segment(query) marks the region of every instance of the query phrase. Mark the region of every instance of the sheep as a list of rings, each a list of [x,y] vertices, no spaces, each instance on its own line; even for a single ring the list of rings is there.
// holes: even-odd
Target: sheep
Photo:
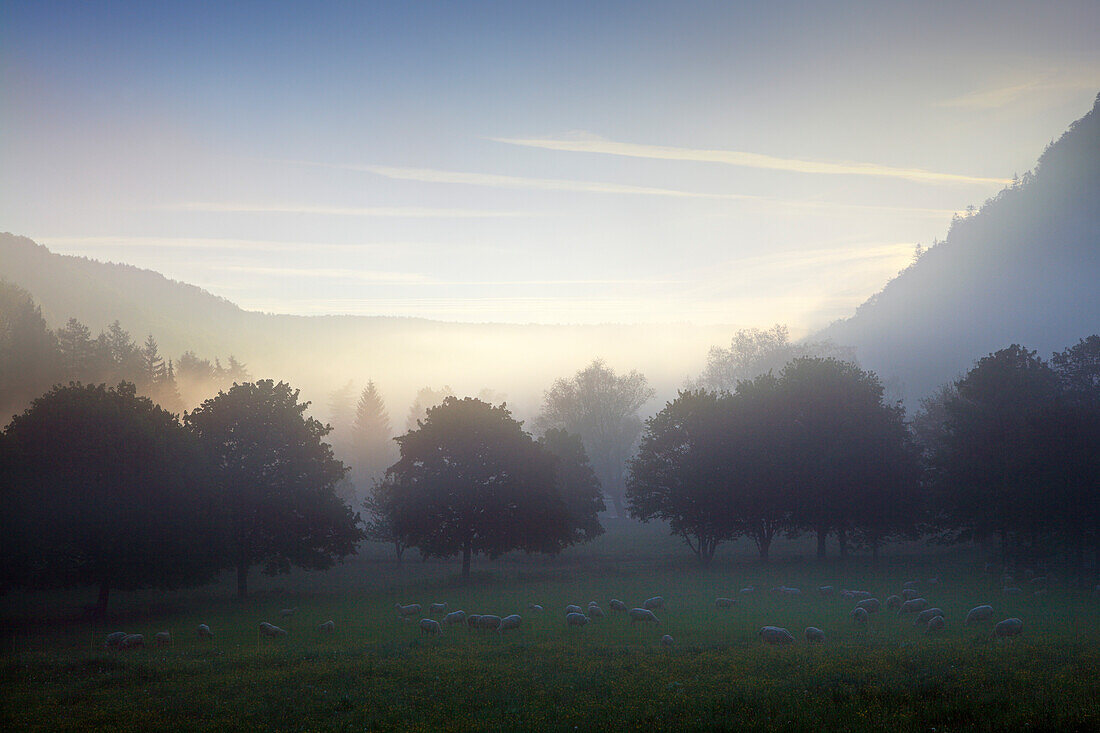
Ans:
[[[566,622],[567,626],[583,626],[589,624],[589,618],[582,613],[574,612],[566,615]]]
[[[829,597],[835,594],[835,587],[830,585],[827,585],[818,587],[817,591],[819,595],[825,597]]]
[[[784,628],[772,626],[764,626],[759,630],[758,635],[764,643],[771,645],[784,645],[789,644],[794,641],[794,637]]]
[[[327,621],[319,624],[318,627],[318,631],[322,633],[333,633],[335,630],[335,623],[332,619]]]
[[[942,617],[944,614],[941,608],[929,608],[918,613],[914,621],[914,625],[927,624],[932,619],[936,617]]]
[[[621,612],[625,612],[628,610],[626,604],[620,600],[616,599],[611,599],[609,603],[609,608],[613,611]]]
[[[673,646],[674,642],[673,637],[666,634],[660,640],[662,647],[669,648]]]
[[[536,613],[541,613],[544,609],[542,605],[536,604],[530,604],[527,609]]]
[[[870,598],[859,601],[856,607],[862,608],[870,614],[877,613],[880,609],[881,605],[879,600],[875,598]]]
[[[205,639],[212,639],[214,635],[210,627],[206,624],[200,624],[197,629],[197,635],[200,640]]]
[[[999,639],[1017,636],[1022,633],[1022,621],[1018,618],[1008,618],[997,623],[994,627],[990,638]]]
[[[466,623],[466,613],[462,610],[458,610],[449,613],[444,617],[443,622],[445,625],[462,624]]]
[[[166,646],[170,644],[172,640],[170,632],[166,631],[156,632],[154,636],[154,640],[157,646]]]
[[[480,619],[480,615],[472,614],[466,617],[466,622],[468,629],[474,629],[478,628],[478,623]]]
[[[144,637],[142,634],[127,634],[118,642],[118,648],[122,650],[138,648],[139,647],[144,648],[145,644]]]
[[[286,630],[266,622],[260,622],[259,627],[259,632],[263,635],[271,638],[283,636],[287,636]]]
[[[665,601],[663,597],[659,596],[655,596],[645,600],[642,605],[643,608],[650,611],[655,610],[663,609]]]
[[[969,625],[982,622],[991,621],[994,611],[993,607],[989,605],[983,605],[972,608],[967,614],[964,621],[964,625]]]
[[[925,631],[926,635],[927,634],[944,630],[946,625],[945,618],[941,615],[932,617],[928,622]]]
[[[588,610],[588,614],[590,618],[604,618],[604,613],[601,608],[597,605],[589,605]]]
[[[869,620],[869,615],[865,608],[860,607],[856,607],[849,613],[852,619],[854,624],[859,627],[867,627]]]
[[[863,590],[850,590],[846,592],[848,597],[858,601],[866,599],[873,597],[873,594],[871,592]]]
[[[520,628],[522,621],[521,616],[514,614],[502,618],[498,631],[502,633],[507,630],[518,629]]]
[[[939,576],[933,576],[927,580],[927,585],[934,586],[939,584]]]
[[[901,596],[904,601],[908,601],[917,598],[920,594],[914,589],[902,589]]]
[[[750,594],[755,592],[755,586],[747,586],[740,589],[739,592],[741,594]]]
[[[784,585],[781,585],[772,589],[772,593],[773,592],[786,595],[800,595],[801,593],[800,589],[791,587],[788,587]]]
[[[437,620],[429,618],[422,618],[418,623],[422,635],[438,635],[442,633],[442,627]]]
[[[1002,590],[1002,594],[1008,596],[1017,596],[1022,595],[1022,590],[1017,587],[1004,587]]]
[[[405,619],[404,618],[421,614],[422,608],[420,604],[415,604],[403,605],[398,603],[394,605],[397,610],[399,618]]]
[[[737,602],[736,600],[731,598],[725,597],[720,597],[715,600],[715,607],[719,609],[725,609],[732,608]]]
[[[497,630],[500,628],[502,620],[500,616],[494,615],[482,615],[478,617],[477,628],[489,630]]]
[[[110,634],[109,633],[105,639],[104,647],[110,649],[118,649],[122,640],[127,636],[127,633],[122,631],[117,631]]]
[[[572,604],[565,606],[565,614],[568,615],[572,613],[582,613],[582,610],[580,606]]]
[[[647,623],[652,623],[659,626],[660,621],[651,610],[644,608],[633,608],[628,611],[632,625],[638,622]]]
[[[809,643],[825,643],[825,635],[822,629],[814,627],[807,627],[804,632],[805,640]]]
[[[297,612],[297,606],[292,608],[285,608],[280,610],[280,616],[284,618],[294,616]]]
[[[915,580],[910,580],[903,583],[902,588],[905,589],[917,589],[920,585],[919,581]]]
[[[429,606],[429,614],[433,616],[436,612],[446,614],[448,607],[448,602],[443,602],[441,603],[431,603]]]
[[[910,600],[906,600],[898,611],[898,615],[910,613],[917,613],[924,610],[928,607],[928,601],[923,598],[915,598]]]
[[[901,597],[897,595],[891,595],[886,599],[885,606],[887,610],[896,611],[900,609],[903,601]]]

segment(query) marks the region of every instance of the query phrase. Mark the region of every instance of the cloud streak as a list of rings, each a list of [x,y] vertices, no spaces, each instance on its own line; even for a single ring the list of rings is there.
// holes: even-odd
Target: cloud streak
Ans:
[[[333,216],[398,218],[508,218],[532,216],[530,212],[452,208],[410,207],[348,207],[289,204],[263,204],[196,202],[185,202],[161,207],[166,210],[221,213],[282,213]]]
[[[899,168],[870,163],[821,161],[779,157],[749,152],[717,149],[703,149],[628,143],[596,138],[572,139],[538,138],[494,138],[489,139],[505,144],[557,151],[609,155],[651,159],[713,163],[734,166],[812,174],[870,176],[897,178],[928,183],[1003,185],[1010,183],[1010,179],[944,173],[912,168]]]

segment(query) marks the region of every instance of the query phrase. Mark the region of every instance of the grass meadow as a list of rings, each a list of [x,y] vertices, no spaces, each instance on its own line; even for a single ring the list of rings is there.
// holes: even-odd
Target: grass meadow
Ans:
[[[911,545],[884,555],[876,565],[864,557],[818,564],[809,544],[785,544],[767,567],[756,562],[746,542],[730,546],[705,570],[659,528],[612,525],[607,536],[552,560],[519,556],[480,564],[470,585],[460,584],[457,564],[407,559],[398,567],[379,546],[326,573],[300,573],[273,578],[254,577],[249,600],[234,599],[232,581],[190,591],[117,594],[106,622],[81,620],[78,609],[93,593],[10,594],[0,600],[3,636],[0,657],[0,721],[6,730],[482,730],[727,729],[900,730],[1100,730],[1100,600],[1054,577],[1047,596],[1003,597],[976,552]],[[947,613],[947,630],[933,638],[913,626],[913,618],[877,613],[867,633],[850,626],[852,601],[817,597],[813,589],[822,584],[870,590],[883,600],[906,580],[940,578],[924,595]],[[523,628],[503,635],[452,628],[436,639],[397,619],[393,604],[437,601],[471,613],[522,614]],[[988,627],[963,628],[965,611],[983,602],[995,606],[995,620],[1015,616],[1024,621],[1023,637],[993,643]],[[632,625],[607,609],[612,596],[634,607],[653,594],[666,597],[659,627]],[[170,630],[174,644],[122,652],[104,650],[103,637],[115,629],[144,634],[149,643],[156,631]],[[563,608],[571,602],[583,606],[597,600],[608,616],[583,628],[566,628]],[[755,634],[762,625],[786,626],[797,639],[788,647],[764,647]],[[257,637],[262,619],[288,628],[289,637],[273,640]],[[827,644],[809,647],[801,633],[810,624],[826,630]],[[778,596],[767,590],[781,584],[802,588],[801,598]],[[214,641],[200,643],[194,631],[201,622],[213,627]],[[715,609],[718,595],[739,598],[734,609]],[[322,636],[315,626],[332,618],[336,633]],[[281,607],[299,608],[290,620],[279,618]],[[658,639],[667,632],[676,642],[669,650]],[[526,610],[532,602],[546,607],[540,616]],[[750,584],[760,590],[744,596],[737,591]]]

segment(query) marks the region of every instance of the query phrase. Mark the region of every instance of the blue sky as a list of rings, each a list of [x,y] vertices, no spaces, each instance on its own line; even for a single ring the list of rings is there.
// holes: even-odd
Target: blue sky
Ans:
[[[253,308],[276,312],[419,315],[450,320],[527,322],[686,321],[764,326],[784,321],[798,334],[845,315],[908,262],[914,246],[944,235],[953,212],[982,201],[1032,165],[1045,144],[1088,109],[1100,86],[1100,3],[1073,3],[427,3],[291,5],[268,3],[8,3],[0,13],[0,229],[26,234],[58,251],[147,266]]]

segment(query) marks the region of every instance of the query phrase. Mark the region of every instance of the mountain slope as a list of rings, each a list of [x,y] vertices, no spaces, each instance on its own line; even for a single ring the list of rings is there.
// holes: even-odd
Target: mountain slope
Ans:
[[[1100,95],[1093,108],[1043,153],[1034,172],[986,203],[975,215],[955,220],[945,241],[933,247],[858,309],[851,318],[833,323],[814,336],[855,346],[861,363],[886,379],[897,377],[910,404],[971,367],[975,359],[1015,342],[1037,350],[1044,358],[1100,330]]]

